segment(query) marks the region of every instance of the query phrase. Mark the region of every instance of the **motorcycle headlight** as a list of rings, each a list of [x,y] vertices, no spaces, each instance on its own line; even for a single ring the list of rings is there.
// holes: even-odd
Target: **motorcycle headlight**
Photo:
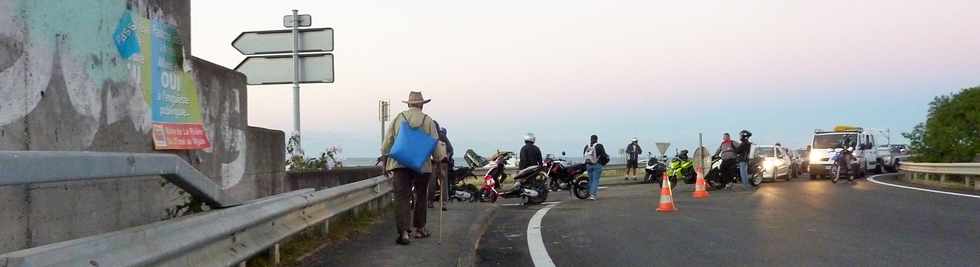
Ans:
[[[766,159],[763,163],[763,167],[766,169],[768,169],[772,168],[777,165],[776,164],[775,160],[770,159]]]

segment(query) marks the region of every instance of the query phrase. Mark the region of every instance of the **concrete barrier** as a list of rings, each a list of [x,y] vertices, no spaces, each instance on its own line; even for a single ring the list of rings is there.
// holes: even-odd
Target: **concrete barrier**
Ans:
[[[80,151],[175,154],[203,174],[233,199],[243,201],[282,192],[286,189],[283,164],[284,136],[281,132],[248,127],[247,96],[245,75],[192,56],[190,6],[189,0],[150,0],[26,1],[0,0],[0,47],[10,48],[0,50],[0,112],[0,150],[29,151]],[[178,206],[188,203],[187,195],[158,175],[88,181],[0,186],[0,253],[84,237],[155,222],[171,217]],[[184,65],[198,90],[204,127],[213,147],[207,150],[162,152],[153,150],[149,98],[144,85],[149,84],[120,53],[114,44],[114,32],[125,13],[137,20],[153,20],[175,26]]]

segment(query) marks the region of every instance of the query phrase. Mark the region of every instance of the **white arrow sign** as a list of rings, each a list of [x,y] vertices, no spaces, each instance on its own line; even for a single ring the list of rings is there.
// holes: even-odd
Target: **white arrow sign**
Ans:
[[[273,54],[288,53],[293,53],[293,41],[292,30],[273,30],[269,31],[261,31],[243,32],[232,42],[232,46],[236,48],[243,55]],[[311,28],[309,29],[299,29],[299,46],[297,50],[302,53],[309,52],[328,52],[333,51],[333,28]]]
[[[255,56],[249,57],[242,61],[235,69],[247,76],[247,84],[252,85],[281,84],[288,84],[293,83],[294,78],[293,71],[293,62],[292,55],[278,55],[276,56]],[[300,65],[300,83],[334,83],[334,59],[332,54],[326,53],[318,54],[303,54],[299,55]]]

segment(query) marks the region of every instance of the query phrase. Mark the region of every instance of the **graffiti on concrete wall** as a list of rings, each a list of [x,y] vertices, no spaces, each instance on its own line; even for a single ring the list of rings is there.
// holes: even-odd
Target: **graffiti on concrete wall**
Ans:
[[[166,1],[138,0],[101,0],[79,1],[47,0],[0,0],[0,149],[45,150],[82,150],[146,152],[153,149],[153,126],[165,123],[176,125],[199,125],[189,128],[175,128],[172,135],[185,135],[184,144],[194,148],[206,148],[201,153],[216,155],[205,172],[221,181],[226,188],[236,185],[243,175],[245,163],[245,118],[236,98],[244,97],[243,88],[223,88],[207,77],[197,77],[184,49],[186,41],[177,37],[177,18],[155,5],[166,5]],[[210,90],[222,90],[221,94],[203,91],[205,86]]]

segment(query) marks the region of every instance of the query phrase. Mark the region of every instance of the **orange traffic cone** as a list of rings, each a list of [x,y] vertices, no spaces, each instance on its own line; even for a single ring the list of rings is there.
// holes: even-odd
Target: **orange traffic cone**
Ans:
[[[693,198],[707,198],[711,195],[706,191],[706,183],[704,178],[703,167],[696,168],[697,178],[695,186],[695,190],[693,193]]]
[[[670,182],[666,174],[663,177],[660,201],[659,206],[657,209],[658,212],[670,212],[677,211],[673,201],[671,187]]]

